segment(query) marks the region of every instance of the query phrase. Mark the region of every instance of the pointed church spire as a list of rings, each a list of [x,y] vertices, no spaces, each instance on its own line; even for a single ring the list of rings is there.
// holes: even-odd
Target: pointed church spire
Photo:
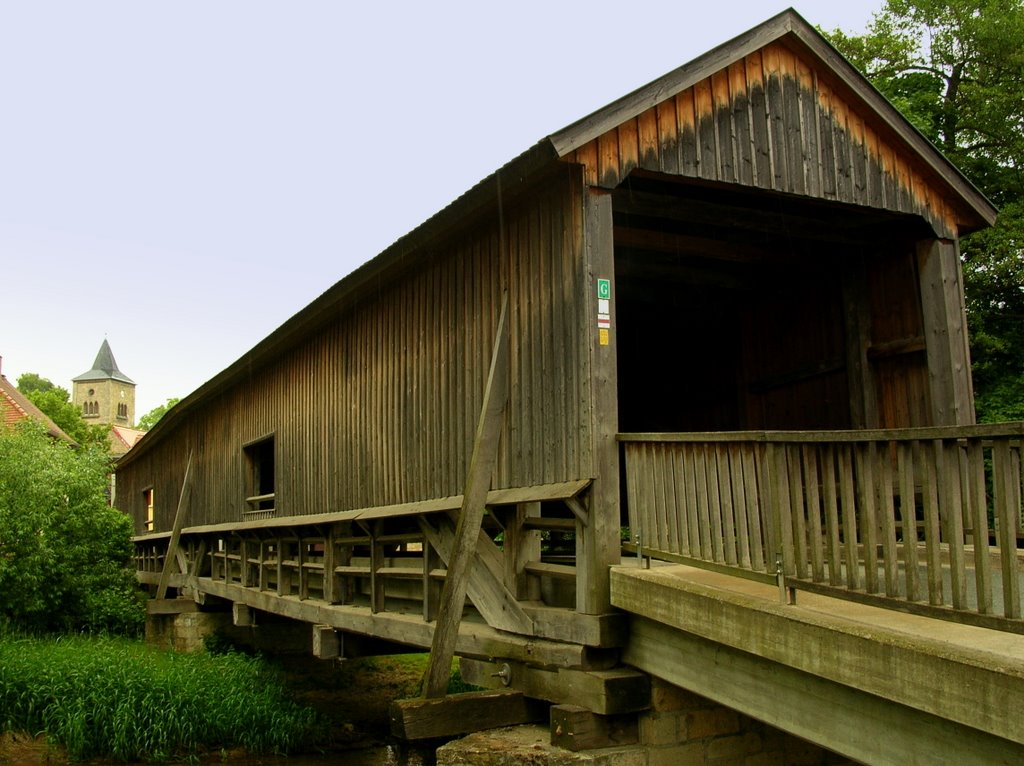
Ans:
[[[104,339],[91,369],[71,380],[75,381],[106,380],[113,380],[134,385],[134,382],[118,369],[108,341]]]

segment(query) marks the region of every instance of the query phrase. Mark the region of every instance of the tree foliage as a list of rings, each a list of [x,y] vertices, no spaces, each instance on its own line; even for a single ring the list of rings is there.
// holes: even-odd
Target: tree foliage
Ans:
[[[977,407],[980,420],[1024,419],[1024,294],[1024,176],[1020,165],[1024,150],[1024,0],[888,0],[862,36],[849,36],[837,30],[827,36],[907,118],[974,182],[1002,210],[995,228],[964,237],[961,241]]]
[[[10,429],[0,428],[0,594],[0,617],[27,630],[98,630],[133,633],[139,631],[144,615],[133,573],[128,567],[132,553],[131,522],[125,515],[108,505],[106,495],[110,465],[106,451],[98,447],[76,449],[49,437],[41,424],[26,419]]]
[[[79,408],[71,402],[71,398],[67,389],[55,385],[50,380],[35,373],[24,373],[17,379],[17,388],[22,393],[68,435],[78,443],[84,445],[108,445],[110,425],[92,425],[85,421]]]
[[[176,397],[168,399],[165,404],[157,406],[142,416],[138,421],[137,428],[141,430],[148,431],[175,405],[181,400]]]

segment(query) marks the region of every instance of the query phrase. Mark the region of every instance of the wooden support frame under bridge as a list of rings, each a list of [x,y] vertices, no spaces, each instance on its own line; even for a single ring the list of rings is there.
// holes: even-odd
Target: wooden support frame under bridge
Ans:
[[[183,595],[224,597],[288,615],[291,601],[337,611],[339,626],[344,629],[346,610],[352,614],[352,631],[364,629],[367,616],[379,618],[381,627],[366,632],[428,649],[442,584],[447,575],[438,548],[451,545],[455,538],[453,517],[462,504],[461,495],[427,502],[240,523],[186,527],[180,534],[184,572],[175,563],[169,583]],[[559,606],[545,605],[542,595],[575,582],[577,565],[547,561],[541,542],[542,533],[562,534],[577,543],[579,527],[585,524],[588,480],[487,493],[487,524],[477,543],[478,566],[471,577],[470,601],[476,587],[502,591],[520,604],[530,623],[514,626],[523,639],[508,640],[517,646],[533,638],[569,642],[579,647],[568,651],[572,665],[581,666],[620,642],[623,626],[620,615],[588,615],[577,612],[564,596],[547,598]],[[157,584],[171,535],[160,533],[136,537],[138,575],[144,584]],[[485,658],[493,655],[492,634],[472,654]],[[551,660],[566,662],[566,651],[552,648]],[[475,615],[474,631],[487,621]],[[488,626],[496,631],[513,627],[506,624]],[[537,657],[543,657],[546,649],[540,644]]]

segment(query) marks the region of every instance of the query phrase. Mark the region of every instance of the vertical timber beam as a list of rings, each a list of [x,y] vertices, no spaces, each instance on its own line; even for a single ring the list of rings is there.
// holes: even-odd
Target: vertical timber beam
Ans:
[[[172,563],[177,562],[177,553],[190,491],[191,466],[192,462],[192,453],[190,452],[187,462],[181,490],[173,524],[172,532],[158,584],[156,595],[156,599],[164,599],[169,585]]]
[[[589,367],[589,413],[591,441],[590,445],[591,463],[594,480],[589,493],[589,526],[577,525],[584,538],[577,542],[577,611],[586,614],[600,614],[610,611],[610,566],[620,561],[619,449],[616,437],[618,426],[617,375],[615,322],[615,270],[612,197],[610,193],[591,188],[583,190],[584,259],[586,295],[583,335]],[[599,327],[599,315],[608,319],[601,322]]]
[[[539,578],[526,572],[525,567],[528,562],[540,561],[542,544],[541,533],[537,530],[531,530],[524,527],[527,520],[541,517],[541,502],[518,503],[509,518],[505,529],[504,544],[505,580],[506,587],[520,600],[540,600],[541,596]]]
[[[937,426],[974,424],[975,420],[962,276],[957,242],[948,240],[927,240],[917,243],[917,254],[923,319],[926,339],[928,372],[931,392],[933,424]]]
[[[509,362],[508,297],[505,293],[502,300],[489,373],[466,479],[466,485],[455,535],[455,545],[449,560],[427,668],[424,676],[423,695],[426,699],[445,696],[449,680],[450,670],[479,535],[482,525],[487,495],[495,468],[503,418],[509,391]]]
[[[845,329],[847,374],[850,402],[850,421],[853,428],[868,429],[881,427],[873,373],[866,353],[871,341],[871,309],[863,256],[843,260],[842,285],[843,312]]]

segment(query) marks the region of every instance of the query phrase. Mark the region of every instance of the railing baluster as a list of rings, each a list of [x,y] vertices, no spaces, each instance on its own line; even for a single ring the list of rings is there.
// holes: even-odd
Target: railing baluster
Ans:
[[[847,587],[853,590],[861,589],[861,577],[858,550],[857,517],[855,499],[856,494],[854,481],[852,445],[840,444],[837,448],[837,458],[841,499],[842,534],[845,552],[846,574]]]
[[[797,573],[793,544],[792,514],[790,504],[789,476],[786,451],[786,445],[768,444],[767,456],[772,479],[770,502],[776,550],[782,555],[783,571],[785,575],[791,576]]]
[[[995,507],[995,518],[1000,552],[1004,606],[1004,616],[1018,619],[1021,615],[1016,542],[1016,531],[1020,523],[1019,469],[1014,472],[1010,446],[1007,441],[997,441],[992,449],[993,469],[993,484]]]
[[[959,447],[955,441],[938,441],[936,445],[936,454],[939,478],[940,517],[944,525],[949,560],[952,606],[957,609],[966,608],[966,587],[964,554],[962,496],[960,480]]]
[[[821,506],[819,490],[818,449],[813,445],[803,445],[802,450],[804,479],[805,483],[805,497],[807,512],[807,532],[813,581],[818,582],[824,582],[824,561],[823,546],[824,542],[821,525]]]
[[[926,449],[924,442],[914,445],[919,451],[918,455],[921,460],[914,460],[921,465],[922,496],[926,552],[926,563],[929,598],[929,604],[940,605],[944,604],[941,564],[940,531],[937,477],[934,442],[931,449]]]
[[[744,460],[742,445],[729,445],[730,455],[729,459],[730,471],[730,480],[734,501],[733,505],[737,530],[738,563],[741,567],[749,569],[753,567],[752,549],[749,522],[748,498],[744,469]]]
[[[698,527],[700,534],[700,544],[701,558],[710,561],[714,560],[712,543],[711,520],[707,488],[705,451],[703,445],[699,445],[695,450],[694,475],[694,482],[696,494],[698,514]]]
[[[665,478],[669,500],[666,510],[668,525],[668,551],[675,553],[682,553],[684,549],[683,540],[681,515],[678,510],[682,507],[685,489],[681,481],[682,460],[676,445],[665,445],[666,465],[667,473]]]
[[[725,562],[730,565],[736,565],[738,561],[737,550],[737,536],[732,488],[732,475],[730,470],[729,453],[726,445],[718,444],[715,448],[718,482],[718,491],[722,512],[722,530],[724,538],[724,554]]]
[[[701,541],[701,530],[699,506],[697,487],[696,470],[697,454],[695,446],[688,443],[685,448],[684,479],[686,483],[686,524],[689,555],[699,558],[702,554]]]
[[[827,551],[829,570],[829,584],[836,586],[840,585],[842,581],[842,550],[840,538],[839,504],[838,499],[835,466],[835,452],[832,445],[825,445],[823,449],[821,467],[827,541]]]
[[[719,492],[718,469],[715,446],[711,445],[705,445],[705,464],[708,500],[708,509],[711,522],[711,535],[713,560],[720,563],[725,561],[721,501]]]
[[[902,528],[906,591],[906,598],[910,601],[917,601],[921,599],[919,580],[918,541],[915,490],[914,451],[911,444],[901,441],[897,446],[897,461],[900,491],[900,517]]]
[[[809,563],[808,559],[806,525],[804,502],[804,484],[801,468],[801,457],[799,445],[787,445],[785,450],[787,457],[789,493],[789,514],[791,521],[794,560],[798,577],[805,579],[808,575]]]
[[[981,614],[992,614],[993,602],[991,572],[989,557],[989,537],[988,506],[986,496],[986,482],[983,445],[980,440],[970,439],[966,446],[966,476],[967,500],[973,532],[975,575],[975,587],[977,598],[977,611]]]
[[[656,546],[658,533],[657,512],[656,477],[654,467],[654,460],[656,445],[647,444],[642,446],[642,453],[643,459],[641,464],[648,467],[641,477],[641,486],[642,494],[640,527],[641,531],[641,545],[645,548],[651,548]]]
[[[878,514],[883,555],[883,566],[886,596],[899,597],[898,556],[895,531],[895,511],[893,481],[894,454],[893,445],[888,442],[882,442],[876,449],[876,470],[878,494]]]
[[[751,445],[740,445],[743,474],[744,492],[746,503],[748,535],[750,547],[751,565],[755,571],[766,571],[766,564],[764,552],[764,524],[761,510],[763,506],[758,488],[756,463],[754,449]]]
[[[874,441],[855,446],[855,463],[857,475],[857,500],[860,523],[859,527],[865,574],[865,588],[868,593],[879,593],[877,550],[878,527],[876,498],[877,494],[875,470],[875,448]]]
[[[641,529],[640,525],[641,501],[639,489],[639,474],[641,470],[639,453],[643,445],[633,444],[625,444],[626,497],[628,517],[628,523],[630,528],[631,542],[637,542]]]

